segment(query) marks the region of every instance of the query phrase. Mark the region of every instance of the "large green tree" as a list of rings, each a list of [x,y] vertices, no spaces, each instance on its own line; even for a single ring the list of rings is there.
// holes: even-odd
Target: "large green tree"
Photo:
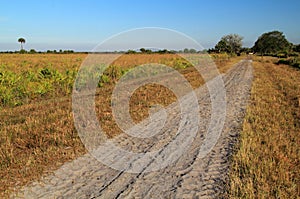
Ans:
[[[272,31],[263,34],[258,38],[253,47],[253,51],[262,55],[275,54],[282,52],[287,51],[291,49],[291,45],[287,40],[282,32],[276,31]]]
[[[243,37],[237,34],[230,34],[222,37],[220,41],[219,41],[215,47],[215,50],[219,52],[235,53],[239,53],[242,48],[242,43]]]
[[[26,42],[24,38],[19,38],[18,41],[19,42],[21,43],[21,50],[23,50],[23,43],[25,43]]]

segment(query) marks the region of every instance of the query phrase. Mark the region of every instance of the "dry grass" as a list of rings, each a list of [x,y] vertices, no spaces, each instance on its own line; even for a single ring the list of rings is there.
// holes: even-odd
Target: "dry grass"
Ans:
[[[71,106],[71,95],[54,94],[56,95],[43,95],[39,99],[26,102],[22,105],[15,107],[3,107],[0,110],[0,198],[7,197],[12,190],[27,183],[38,179],[43,175],[57,168],[65,162],[73,159],[87,152],[86,151],[80,140],[74,127]],[[0,54],[1,61],[0,65],[9,71],[19,74],[28,70],[38,71],[42,68],[49,67],[62,73],[66,70],[78,70],[79,66],[86,56],[86,54],[69,54],[65,55],[41,54],[42,55],[14,54],[8,55]],[[167,89],[156,85],[148,85],[135,92],[131,100],[131,115],[135,121],[139,121],[143,118],[147,117],[149,106],[159,103],[166,106],[175,100],[173,93]],[[110,95],[114,86],[114,82],[112,81],[99,89],[97,99],[97,110],[101,125],[108,135],[112,137],[120,132],[113,120],[110,108]],[[167,63],[170,60],[175,63],[176,59],[173,55],[140,55],[132,59],[131,55],[126,55],[118,60],[115,64],[121,66],[128,67],[132,67],[142,62],[162,60]],[[203,83],[198,73],[192,68],[178,69],[191,83],[195,88]],[[237,57],[229,59],[227,56],[221,55],[215,58],[221,73],[229,69],[233,62],[237,62],[242,57]]]
[[[33,70],[37,71],[38,69],[45,68],[52,68],[60,71],[61,72],[70,69],[78,69],[80,66],[83,60],[86,58],[87,54],[0,54],[1,59],[0,66],[4,67],[7,70],[18,73],[22,73],[24,71]]]
[[[300,71],[287,65],[276,65],[272,63],[278,61],[273,58],[266,58],[256,57],[253,64],[254,68],[254,80],[251,95],[251,99],[241,133],[239,149],[233,158],[232,170],[230,176],[231,181],[229,187],[229,198],[299,198],[300,194],[300,153],[299,149],[300,139],[299,135],[300,131]]]

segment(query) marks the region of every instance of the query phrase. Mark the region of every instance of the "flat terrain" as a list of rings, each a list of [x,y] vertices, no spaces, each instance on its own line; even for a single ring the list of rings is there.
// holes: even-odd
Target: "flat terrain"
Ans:
[[[252,56],[253,82],[245,119],[241,122],[244,109],[242,104],[242,111],[238,111],[232,120],[225,122],[229,128],[222,133],[227,136],[226,141],[221,137],[214,150],[203,161],[211,161],[205,165],[201,164],[198,150],[204,141],[197,137],[198,145],[193,144],[188,155],[184,156],[188,165],[178,165],[157,173],[165,177],[158,177],[154,172],[153,177],[158,185],[151,185],[149,173],[142,173],[138,176],[113,170],[102,164],[101,168],[109,174],[106,179],[97,181],[92,177],[90,171],[99,166],[99,162],[95,161],[87,152],[78,135],[73,122],[71,96],[74,79],[80,65],[87,55],[83,54],[0,54],[0,168],[0,198],[6,198],[17,193],[23,195],[22,190],[31,190],[36,194],[42,194],[34,191],[43,183],[47,186],[40,189],[45,192],[50,180],[58,185],[55,191],[65,188],[70,190],[69,195],[73,193],[73,188],[80,194],[100,197],[118,193],[122,196],[129,194],[143,194],[142,190],[162,190],[162,183],[166,181],[166,192],[173,196],[189,196],[198,194],[208,196],[212,189],[212,197],[224,192],[224,187],[229,198],[296,198],[300,195],[299,166],[300,98],[300,70],[287,65],[277,64],[278,58]],[[174,67],[187,79],[194,89],[200,87],[204,82],[198,72],[177,57],[170,55],[141,55],[135,60],[133,55],[127,55],[116,61],[111,69],[106,72],[107,78],[102,80],[96,96],[96,105],[99,121],[107,136],[119,143],[126,143],[121,141],[120,130],[113,119],[110,104],[112,90],[120,74],[132,67],[150,61],[159,61]],[[149,117],[149,107],[156,104],[162,104],[171,112],[176,113],[176,109],[171,108],[176,101],[176,96],[166,88],[156,85],[148,85],[138,89],[131,97],[130,106],[130,112],[132,119],[136,122],[140,122]],[[225,55],[212,55],[221,73],[228,73],[224,77],[224,81],[232,83],[227,85],[230,98],[237,98],[230,90],[238,90],[236,86],[227,79],[243,71],[232,68],[234,64],[240,61],[241,57],[229,57]],[[200,111],[200,115],[207,119],[211,111],[207,107],[199,106],[206,109]],[[196,90],[203,101],[200,105],[207,103],[204,90]],[[64,173],[63,168],[73,169],[78,165],[78,172]],[[81,161],[90,161],[92,166],[82,168]],[[178,119],[170,120],[168,126],[177,126]],[[85,180],[84,176],[91,180],[85,187],[81,183]],[[172,131],[169,131],[170,139],[161,139],[163,143],[171,140]],[[103,177],[103,173],[96,169],[95,175]],[[142,182],[146,185],[139,190],[136,186]],[[208,186],[200,185],[199,179],[205,181]],[[119,186],[122,179],[128,187]],[[218,173],[227,173],[230,177],[225,177]],[[199,135],[207,129],[207,124],[203,128]],[[229,144],[228,148],[217,148]],[[137,144],[136,150],[144,146]],[[76,161],[64,164],[72,159]],[[197,173],[198,165],[202,165]],[[166,176],[174,176],[171,180]],[[174,173],[176,168],[180,172]],[[95,189],[91,188],[94,182]],[[228,137],[229,130],[232,134]],[[61,174],[66,174],[63,179]],[[62,190],[62,194],[68,195]],[[25,185],[24,189],[20,190]]]
[[[81,64],[87,55],[83,54],[0,54],[1,59],[0,68],[1,79],[0,86],[1,99],[0,114],[0,167],[0,197],[5,198],[14,190],[30,182],[35,181],[57,169],[66,162],[83,155],[87,152],[80,139],[74,126],[72,112],[71,94],[75,76]],[[136,56],[126,54],[114,63],[119,74],[123,71],[139,64],[153,62],[159,62],[175,67],[189,81],[194,89],[205,83],[197,71],[173,55],[154,55],[140,54]],[[157,85],[150,85],[138,89],[131,98],[130,105],[130,113],[134,121],[138,122],[148,117],[149,107],[153,104],[161,104],[166,106],[176,101],[176,97],[169,90]],[[115,84],[115,74],[112,78],[113,71],[109,70],[105,73],[108,77],[97,90],[96,107],[100,123],[108,137],[113,137],[120,134],[120,130],[112,118],[110,96]],[[211,55],[222,73],[229,69],[237,62],[242,58],[238,57],[231,58],[226,55]]]
[[[227,102],[225,123],[222,133],[213,149],[206,155],[200,146],[205,142],[206,132],[209,127],[209,123],[212,114],[210,106],[210,97],[206,87],[203,86],[195,90],[197,96],[199,100],[201,121],[197,133],[187,151],[167,167],[151,172],[151,167],[155,162],[151,161],[139,167],[138,172],[128,173],[127,171],[143,158],[125,161],[128,165],[127,169],[123,170],[116,170],[106,166],[87,154],[69,163],[66,163],[52,174],[45,177],[39,182],[32,183],[13,195],[17,197],[36,198],[50,198],[62,196],[68,198],[72,197],[81,198],[184,198],[190,198],[197,197],[206,198],[217,197],[225,191],[230,165],[229,157],[230,158],[240,130],[242,129],[242,123],[246,108],[247,101],[250,95],[251,84],[252,80],[252,64],[251,60],[244,60],[233,66],[223,77],[225,86]],[[169,144],[178,141],[177,139],[186,136],[181,130],[177,135],[176,133],[179,123],[184,126],[188,126],[192,118],[185,118],[183,122],[175,102],[165,108],[169,118],[162,131],[147,140],[131,139],[125,133],[114,137],[111,142],[119,145],[128,150],[133,150],[142,151],[146,153],[154,149],[161,149],[157,158],[168,159],[172,157],[176,157],[175,150],[176,145]],[[189,105],[189,109],[194,110],[192,99],[187,93],[183,102]],[[113,151],[107,155],[108,159],[117,155]],[[96,154],[106,152],[99,149]],[[115,163],[116,168],[122,161]],[[214,98],[218,99],[218,93]],[[154,127],[152,131],[157,131]]]

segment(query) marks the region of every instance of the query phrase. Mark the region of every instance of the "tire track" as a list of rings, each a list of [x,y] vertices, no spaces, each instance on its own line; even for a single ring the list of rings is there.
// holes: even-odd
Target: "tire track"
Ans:
[[[11,198],[195,198],[215,198],[224,192],[224,188],[228,177],[229,160],[241,126],[250,92],[252,77],[252,66],[250,60],[243,60],[232,67],[223,78],[225,84],[227,100],[227,113],[224,127],[221,136],[211,152],[204,157],[201,157],[200,148],[204,140],[211,114],[209,93],[206,87],[201,87],[195,91],[199,100],[200,108],[201,124],[195,137],[187,152],[181,156],[169,166],[159,170],[150,172],[146,172],[149,167],[153,164],[154,160],[149,161],[138,173],[129,173],[124,170],[120,171],[115,170],[108,167],[95,160],[91,155],[87,154],[71,162],[65,164],[52,175],[46,176],[39,182],[35,182],[25,187],[20,191],[13,194]],[[128,151],[143,151],[145,152],[159,149],[158,157],[162,156],[168,148],[170,141],[174,140],[181,134],[176,134],[177,130],[176,126],[180,126],[181,119],[179,113],[174,104],[167,109],[168,115],[168,119],[162,131],[149,139],[128,139],[128,135],[124,134],[110,141]],[[129,169],[138,159],[134,159],[126,162]],[[191,118],[185,118],[183,125],[187,125]],[[110,155],[114,155],[112,151]]]

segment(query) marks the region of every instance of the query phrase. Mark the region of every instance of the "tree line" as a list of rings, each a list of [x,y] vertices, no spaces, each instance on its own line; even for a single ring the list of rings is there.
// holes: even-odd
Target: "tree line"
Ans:
[[[283,33],[279,31],[275,30],[270,32],[264,33],[260,36],[258,38],[255,43],[253,47],[250,48],[242,47],[242,43],[243,37],[237,34],[231,34],[223,36],[220,40],[215,46],[214,48],[208,50],[208,52],[221,53],[239,54],[244,52],[247,53],[255,53],[259,55],[266,55],[282,57],[293,56],[300,52],[300,44],[296,45],[288,41]]]
[[[298,55],[300,51],[300,44],[295,45],[288,41],[283,33],[279,31],[275,30],[270,32],[264,33],[258,37],[253,47],[249,48],[243,46],[243,42],[242,44],[243,37],[237,34],[231,34],[223,36],[214,48],[207,50],[208,53],[226,53],[239,55],[242,53],[255,53],[259,55],[268,55],[280,57],[285,57]],[[205,50],[201,51],[198,51],[194,49],[190,49],[186,48],[178,51],[165,49],[161,50],[154,50],[141,48],[138,50],[129,50],[125,52],[124,51],[106,52],[109,53],[119,53],[134,54],[139,53],[146,54],[157,53],[161,54],[184,53],[202,53],[207,51]],[[19,38],[18,41],[21,45],[20,51],[15,52],[22,53],[41,53],[43,52],[38,52],[33,49],[26,51],[22,45],[27,41],[23,38]],[[46,53],[60,53],[64,54],[71,53],[75,52],[72,50],[58,50],[60,51],[52,50],[47,50]]]

